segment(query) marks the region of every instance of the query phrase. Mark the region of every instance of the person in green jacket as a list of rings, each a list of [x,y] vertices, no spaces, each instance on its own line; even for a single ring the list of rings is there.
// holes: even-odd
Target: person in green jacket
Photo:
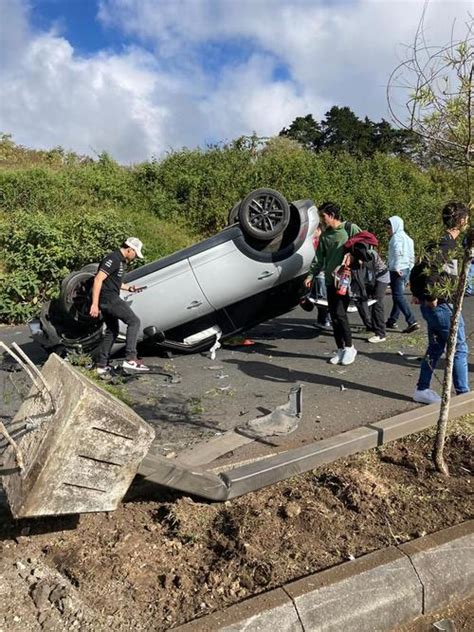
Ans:
[[[349,305],[349,294],[341,295],[337,293],[334,274],[337,268],[342,264],[345,253],[343,247],[346,241],[361,230],[358,226],[350,222],[343,222],[340,208],[336,203],[326,201],[319,208],[320,218],[326,227],[322,235],[312,263],[305,281],[305,286],[310,289],[313,277],[323,270],[325,274],[325,280],[327,289],[328,305],[333,327],[333,332],[337,347],[336,354],[328,361],[332,364],[348,365],[353,363],[358,352],[353,345],[351,332],[347,315],[347,309]]]

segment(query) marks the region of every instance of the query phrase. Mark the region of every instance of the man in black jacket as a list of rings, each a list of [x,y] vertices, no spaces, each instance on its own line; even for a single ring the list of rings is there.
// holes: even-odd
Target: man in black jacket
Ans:
[[[430,248],[429,262],[424,262],[425,272],[420,272],[420,264],[414,268],[410,277],[411,288],[416,300],[420,304],[421,312],[428,325],[428,348],[422,363],[418,382],[413,397],[414,401],[426,404],[439,403],[441,398],[430,386],[433,371],[445,350],[450,330],[452,311],[452,305],[449,299],[438,290],[457,277],[458,271],[458,260],[454,258],[459,238],[468,225],[469,211],[465,205],[453,201],[443,208],[442,217],[446,232],[436,248]],[[469,392],[468,369],[468,349],[463,318],[461,314],[459,322],[453,368],[453,381],[456,394]]]
[[[106,255],[100,263],[98,272],[94,280],[92,292],[92,303],[89,314],[96,319],[101,312],[107,329],[98,351],[96,367],[98,375],[103,378],[110,374],[109,359],[112,348],[119,332],[119,320],[127,324],[125,359],[122,366],[126,371],[146,371],[150,370],[137,357],[137,342],[140,326],[140,321],[127,302],[120,298],[120,291],[139,292],[140,288],[134,285],[123,284],[122,280],[126,265],[136,258],[143,258],[142,251],[143,244],[137,237],[131,237],[126,240],[120,248]]]

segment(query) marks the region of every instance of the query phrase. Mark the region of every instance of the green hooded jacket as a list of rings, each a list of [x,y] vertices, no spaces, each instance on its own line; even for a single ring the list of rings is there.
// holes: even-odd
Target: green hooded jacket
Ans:
[[[321,271],[325,271],[325,280],[327,286],[334,285],[334,280],[333,273],[336,268],[341,265],[344,255],[344,251],[343,246],[348,239],[361,231],[359,227],[351,222],[343,222],[336,228],[326,228],[322,234],[313,260],[309,268],[308,277],[314,277]]]

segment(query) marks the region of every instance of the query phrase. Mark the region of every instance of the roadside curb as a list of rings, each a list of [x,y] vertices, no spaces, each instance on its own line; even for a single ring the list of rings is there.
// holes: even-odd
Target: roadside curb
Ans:
[[[337,631],[349,629],[353,632],[372,630],[387,631],[437,609],[451,602],[461,600],[474,593],[474,519],[404,544],[383,549],[293,582],[220,611],[175,628],[176,632],[241,632],[248,630],[254,632],[296,632]]]

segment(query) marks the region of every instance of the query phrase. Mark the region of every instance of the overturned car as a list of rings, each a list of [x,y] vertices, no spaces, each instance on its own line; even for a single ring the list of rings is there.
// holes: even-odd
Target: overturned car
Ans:
[[[320,221],[317,209],[312,200],[300,200],[289,203],[280,193],[271,189],[256,189],[234,206],[229,214],[229,226],[206,240],[131,271],[125,277],[124,282],[144,286],[144,291],[135,294],[123,293],[122,298],[130,303],[141,322],[140,341],[154,344],[164,349],[185,352],[201,351],[212,346],[217,339],[233,336],[259,323],[287,312],[296,306],[305,291],[303,283],[314,254],[312,236]],[[99,265],[94,262],[64,278],[58,298],[44,305],[39,318],[30,322],[31,335],[46,349],[60,353],[75,350],[93,353],[103,337],[103,322],[89,316],[93,280]],[[125,343],[125,324],[121,329],[115,350]]]

